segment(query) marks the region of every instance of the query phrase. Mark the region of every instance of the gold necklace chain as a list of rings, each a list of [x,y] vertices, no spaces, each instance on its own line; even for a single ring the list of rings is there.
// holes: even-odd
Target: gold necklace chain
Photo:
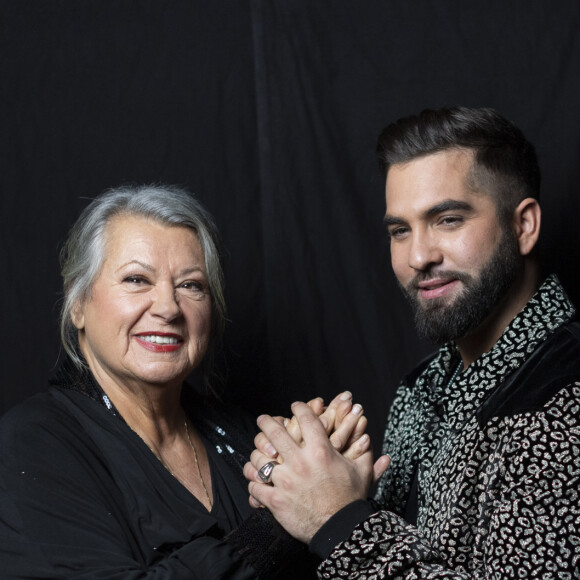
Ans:
[[[173,472],[163,459],[159,451],[155,452],[153,448],[139,433],[135,432],[139,437],[145,444],[149,449],[153,455],[157,458],[166,470],[176,479],[178,479],[177,478]]]
[[[195,464],[197,469],[199,479],[201,483],[210,508],[214,507],[211,499],[204,481],[199,465],[197,453],[196,449],[191,439],[188,424],[187,419],[184,422],[188,441],[193,451],[194,455]],[[162,457],[160,453],[156,453],[150,445],[139,434],[139,436],[153,454],[157,457],[165,469],[176,479],[178,479],[173,472],[165,462]]]
[[[194,445],[190,437],[187,419],[185,421],[186,434],[191,447],[194,453],[194,458],[196,466],[202,486],[204,490],[207,500],[211,508],[213,507],[213,503],[211,499],[207,489],[199,466],[197,453]]]

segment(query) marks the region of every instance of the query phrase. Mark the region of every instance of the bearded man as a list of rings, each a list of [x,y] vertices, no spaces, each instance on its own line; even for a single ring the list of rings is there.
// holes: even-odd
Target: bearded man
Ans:
[[[298,444],[269,416],[259,417],[260,428],[284,461],[273,465],[261,444],[246,467],[252,503],[268,506],[284,527],[322,558],[319,578],[520,578],[533,577],[567,578],[580,577],[580,325],[571,321],[576,312],[555,275],[541,276],[536,250],[542,213],[538,201],[540,174],[534,149],[515,125],[491,109],[454,108],[423,112],[388,126],[379,137],[378,156],[386,178],[386,224],[391,242],[392,267],[402,289],[413,306],[418,331],[442,347],[402,381],[388,418],[383,450],[392,457],[390,468],[380,478],[374,500],[366,500],[374,469],[368,452],[357,458],[341,455],[328,441],[325,429],[309,407],[299,402],[291,407],[302,431],[303,445]],[[266,462],[271,466],[271,485],[262,483],[257,472]],[[383,456],[375,463],[374,476],[382,474],[388,461]]]

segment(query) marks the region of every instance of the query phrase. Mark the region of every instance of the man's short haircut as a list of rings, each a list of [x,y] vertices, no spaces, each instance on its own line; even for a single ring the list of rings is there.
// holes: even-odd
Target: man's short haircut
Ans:
[[[452,149],[462,149],[474,151],[474,162],[468,178],[468,186],[475,191],[491,194],[495,198],[499,217],[509,220],[519,202],[528,197],[539,199],[540,171],[534,146],[527,140],[519,128],[492,108],[475,108],[455,107],[423,111],[418,115],[402,118],[386,127],[378,138],[377,153],[380,169],[386,177],[392,165],[403,164],[423,156]]]

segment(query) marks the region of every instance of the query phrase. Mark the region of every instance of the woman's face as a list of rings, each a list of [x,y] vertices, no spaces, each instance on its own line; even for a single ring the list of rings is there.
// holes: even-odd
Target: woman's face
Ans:
[[[211,299],[206,275],[204,256],[194,231],[184,227],[169,227],[141,217],[125,216],[114,218],[107,227],[104,263],[92,289],[90,298],[73,311],[73,322],[79,331],[79,344],[88,364],[102,386],[109,380],[122,385],[180,385],[183,380],[201,361],[206,351],[211,328]]]

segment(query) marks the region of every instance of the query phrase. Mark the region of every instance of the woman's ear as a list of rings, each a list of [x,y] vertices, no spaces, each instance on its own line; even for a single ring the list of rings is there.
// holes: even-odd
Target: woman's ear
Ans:
[[[79,330],[83,330],[85,325],[84,313],[84,309],[82,304],[77,301],[73,306],[71,310],[71,319],[75,327]]]
[[[524,198],[516,208],[513,215],[513,221],[516,238],[519,248],[520,255],[525,256],[530,254],[538,241],[541,223],[541,209],[537,200],[533,198]]]

